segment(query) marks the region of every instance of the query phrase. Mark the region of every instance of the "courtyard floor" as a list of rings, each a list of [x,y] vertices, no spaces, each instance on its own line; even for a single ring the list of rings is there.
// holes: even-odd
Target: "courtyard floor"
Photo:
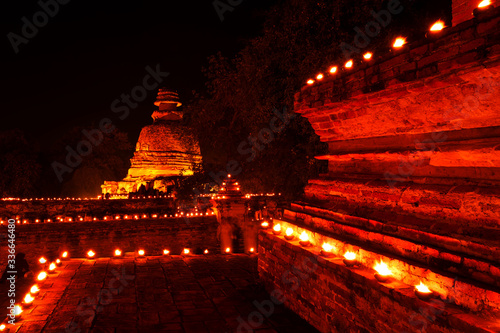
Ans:
[[[44,282],[39,283],[41,291],[30,308],[25,309],[15,327],[8,325],[10,332],[117,332],[260,332],[318,332],[303,320],[283,306],[272,303],[270,297],[258,283],[257,257],[242,254],[194,256],[174,256],[135,258],[131,252],[122,259],[100,258],[95,260],[75,259],[64,261],[62,266]],[[2,313],[5,314],[7,302],[7,284],[0,285]],[[24,297],[32,283],[25,281],[22,285],[16,286],[18,297]]]

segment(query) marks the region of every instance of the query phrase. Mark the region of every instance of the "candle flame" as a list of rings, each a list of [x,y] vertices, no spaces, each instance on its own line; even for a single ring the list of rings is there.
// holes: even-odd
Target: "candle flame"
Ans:
[[[51,271],[55,270],[56,266],[55,263],[51,263],[49,266],[49,270]]]
[[[264,227],[268,227],[269,225],[270,224],[266,221],[265,221],[261,223],[261,226]]]
[[[16,316],[20,316],[23,311],[21,307],[22,306],[16,305],[15,304],[14,311],[14,315]]]
[[[344,258],[347,260],[355,260],[356,258],[356,254],[353,252],[348,251],[344,254]]]
[[[307,82],[308,85],[312,85],[314,82],[315,81],[311,79],[310,78]]]
[[[0,327],[0,331],[1,331],[5,330],[6,326],[5,324],[1,324]]]
[[[323,250],[327,252],[331,252],[333,248],[333,246],[327,243],[323,243],[322,248]]]
[[[68,256],[68,252],[66,250],[64,253],[63,251],[62,257],[65,258]]]
[[[365,60],[367,60],[371,59],[373,54],[370,52],[368,52],[363,55],[363,56]]]
[[[47,273],[43,271],[41,272],[40,272],[38,276],[37,275],[37,279],[40,281],[42,281],[47,277]]]
[[[346,68],[352,68],[353,64],[353,62],[354,61],[350,60],[346,62],[345,65]]]
[[[287,228],[286,233],[287,236],[291,236],[293,233],[293,229],[291,228]]]
[[[167,255],[171,252],[167,249],[164,249],[163,252],[164,255]]]
[[[121,256],[122,252],[120,249],[116,249],[114,253],[115,256]]]
[[[316,77],[317,80],[319,80],[323,79],[324,75],[323,77],[323,74],[319,73]]]
[[[231,247],[227,247],[225,250],[226,253],[229,253],[231,249],[229,248]]]
[[[37,294],[35,293],[39,292],[39,289],[37,285],[36,284],[34,285],[30,288],[30,293]]]
[[[56,263],[58,264],[62,261],[60,259],[56,259]]]
[[[39,261],[41,264],[45,264],[47,260],[43,257],[42,256],[39,260]]]
[[[329,71],[332,75],[333,74],[337,72],[337,66],[332,66]]]
[[[492,3],[491,2],[490,0],[484,0],[480,2],[478,6],[478,8],[483,8],[488,6]]]
[[[274,224],[273,230],[277,232],[281,231],[281,226],[280,224],[276,224],[275,226]]]
[[[299,237],[300,240],[304,242],[308,241],[309,239],[309,238],[306,232],[304,230]]]
[[[399,48],[403,46],[406,42],[406,38],[401,37],[397,37],[399,38],[396,38],[393,44],[394,49],[395,48]]]
[[[430,31],[440,31],[445,28],[444,23],[445,22],[443,22],[439,20],[439,21],[436,22],[431,26]]]
[[[186,248],[183,250],[184,255],[185,254],[189,254],[190,252],[190,250]]]
[[[29,303],[33,302],[34,298],[32,297],[30,293],[27,293],[23,301],[24,301],[25,304],[29,304]]]
[[[94,252],[91,250],[90,249],[87,253],[88,257],[94,257],[95,256],[95,252]]]
[[[250,252],[253,253],[254,252],[254,248],[252,248],[254,247],[250,248]]]
[[[384,263],[381,259],[381,262],[376,264],[374,268],[380,276],[387,276],[392,275],[392,273],[389,269],[386,263]]]
[[[145,252],[143,249],[140,249],[138,252],[139,255],[142,256],[146,253]]]
[[[420,284],[414,287],[420,292],[425,293],[429,293],[431,292],[428,287],[421,282],[420,283]]]
[[[208,249],[205,249],[204,253],[207,254],[208,254],[209,250],[208,252]]]

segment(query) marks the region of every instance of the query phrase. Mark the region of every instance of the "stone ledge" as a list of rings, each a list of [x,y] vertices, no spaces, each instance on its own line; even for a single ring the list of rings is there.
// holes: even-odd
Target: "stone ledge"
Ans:
[[[357,330],[373,332],[389,332],[396,331],[419,332],[423,326],[433,332],[460,332],[464,331],[485,332],[496,332],[499,328],[500,316],[495,312],[488,320],[452,304],[445,296],[443,301],[438,298],[428,302],[421,301],[414,295],[412,286],[396,280],[386,284],[379,283],[373,276],[374,270],[365,267],[353,268],[346,267],[338,256],[332,259],[320,257],[318,247],[302,248],[297,241],[287,241],[280,237],[261,230],[259,234],[259,274],[268,290],[281,290],[285,299],[285,304],[321,331],[329,331],[333,328],[340,331]],[[370,252],[358,249],[358,257],[362,264],[369,267],[374,262],[373,257],[377,260],[383,259],[394,270],[408,264]],[[436,281],[430,280],[442,278],[451,282],[447,278],[436,275],[432,277],[428,274],[424,277],[413,278],[412,284],[418,284],[418,280],[423,280],[433,291],[438,287]],[[354,247],[335,240],[333,244],[338,251],[347,249],[353,251]],[[285,222],[284,227],[292,227],[297,233],[306,230]],[[305,261],[316,263],[318,267],[310,266],[304,265]],[[381,316],[387,321],[387,325],[379,323]],[[412,266],[414,274],[420,268]]]

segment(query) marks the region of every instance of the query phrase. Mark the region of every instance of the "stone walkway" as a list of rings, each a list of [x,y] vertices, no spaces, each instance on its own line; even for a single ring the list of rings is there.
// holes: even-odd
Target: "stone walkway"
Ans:
[[[131,256],[120,259],[101,258],[96,260],[74,259],[69,260],[43,283],[32,307],[25,310],[21,319],[14,327],[10,326],[10,332],[70,332],[74,333],[95,332],[254,332],[317,332],[314,328],[282,306],[272,303],[269,296],[257,282],[256,256],[240,255],[175,256],[136,258]],[[5,283],[1,288],[2,309],[7,304]],[[17,287],[23,296],[32,284],[26,283],[24,287]]]

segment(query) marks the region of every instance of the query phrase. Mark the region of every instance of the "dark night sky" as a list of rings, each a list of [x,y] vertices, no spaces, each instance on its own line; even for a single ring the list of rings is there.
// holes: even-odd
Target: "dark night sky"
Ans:
[[[112,101],[141,83],[146,74],[145,67],[160,64],[161,70],[172,73],[165,79],[165,85],[178,90],[184,103],[190,100],[192,90],[200,90],[204,83],[202,69],[208,56],[219,51],[226,55],[232,55],[242,47],[244,41],[259,33],[262,17],[262,9],[266,9],[276,1],[264,0],[244,1],[231,12],[225,12],[225,20],[221,22],[210,0],[196,1],[162,1],[72,0],[68,4],[60,5],[59,12],[27,43],[19,46],[19,53],[15,54],[7,36],[8,32],[21,33],[23,15],[32,21],[33,15],[41,9],[36,1],[9,1],[3,5],[0,22],[3,36],[1,74],[3,85],[0,106],[2,117],[0,130],[20,128],[43,145],[50,144],[65,128],[75,125],[87,125],[108,116],[121,129],[129,133],[133,145],[142,126],[150,123],[155,94],[151,93],[125,120],[119,120],[110,107]]]

